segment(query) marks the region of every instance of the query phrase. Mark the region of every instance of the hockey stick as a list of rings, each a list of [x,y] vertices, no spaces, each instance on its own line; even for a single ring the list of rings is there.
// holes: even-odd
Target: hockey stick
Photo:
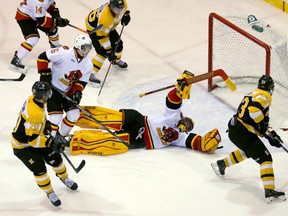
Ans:
[[[72,162],[64,151],[65,150],[60,149],[60,153],[64,156],[75,172],[77,173],[84,167],[86,163],[85,160],[82,160],[78,167],[76,169]],[[54,138],[50,132],[48,132],[48,133],[54,142],[55,136]]]
[[[103,81],[98,94],[98,99],[101,93],[106,80],[108,74],[110,70],[112,63],[111,61],[108,68],[108,69],[106,73]],[[124,28],[125,25],[123,25],[120,33],[118,41],[116,42],[116,46],[114,50],[113,49],[113,53],[114,55],[118,47],[118,45],[121,40],[121,38]]]
[[[190,84],[202,81],[212,77],[219,76],[225,81],[227,85],[232,91],[236,90],[236,86],[233,82],[225,72],[224,70],[220,69],[214,71],[195,76],[189,79],[186,79],[186,84]],[[175,84],[168,86],[145,93],[139,94],[139,97],[142,97],[151,94],[161,91],[171,88],[178,86],[176,85],[178,84]]]
[[[114,133],[100,121],[98,120],[93,116],[86,110],[84,109],[78,104],[59,89],[56,87],[52,85],[52,88],[56,90],[57,92],[61,94],[63,98],[64,98],[70,102],[74,104],[73,105],[83,112],[85,115],[93,120],[98,124],[101,125],[102,128],[108,132],[122,143],[128,147],[130,149],[134,147],[134,146],[127,143],[122,139]]]
[[[19,78],[0,78],[0,81],[21,81],[25,78],[26,74],[22,73],[21,74]]]
[[[78,30],[84,33],[89,34],[89,35],[94,33],[98,30],[102,28],[104,26],[101,24],[99,25],[91,31],[87,32],[87,31],[76,26],[71,24],[68,24],[69,26]]]
[[[66,159],[76,173],[80,172],[80,170],[84,167],[86,163],[85,160],[82,160],[78,167],[76,168],[73,164],[72,162],[64,151],[62,149],[61,153]]]

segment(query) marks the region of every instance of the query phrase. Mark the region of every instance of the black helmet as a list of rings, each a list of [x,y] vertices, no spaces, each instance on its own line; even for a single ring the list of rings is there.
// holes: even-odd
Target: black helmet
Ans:
[[[270,92],[271,96],[273,94],[274,88],[274,82],[271,76],[268,76],[264,75],[259,79],[258,84],[258,88],[266,91]]]
[[[112,7],[122,9],[124,8],[124,0],[110,0],[110,7]]]
[[[42,81],[36,81],[32,87],[32,92],[35,98],[39,100],[43,100],[43,102],[46,102],[50,97],[51,99],[52,94],[52,90],[50,84],[46,82]]]

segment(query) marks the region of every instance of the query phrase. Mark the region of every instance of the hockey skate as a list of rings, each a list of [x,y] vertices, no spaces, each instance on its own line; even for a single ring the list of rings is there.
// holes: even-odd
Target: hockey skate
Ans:
[[[66,180],[61,180],[63,183],[64,184],[69,188],[72,190],[77,190],[78,186],[78,184],[72,180],[68,178],[64,179]]]
[[[225,175],[225,171],[226,167],[224,160],[219,160],[215,163],[212,163],[211,166],[216,174],[216,175],[220,176],[224,176]]]
[[[123,69],[126,69],[128,66],[128,64],[120,59],[121,60],[116,61],[113,61],[112,64],[113,65],[117,66]]]
[[[17,55],[17,51],[15,51],[15,53],[11,62],[10,70],[14,70],[13,71],[25,74],[27,74],[28,70],[30,69],[24,65],[23,65],[21,61]]]
[[[282,202],[286,200],[285,193],[283,192],[276,191],[272,189],[265,189],[265,195],[266,201],[268,204],[276,202]]]
[[[54,206],[60,206],[61,205],[61,201],[58,197],[54,192],[52,192],[48,194],[47,195],[48,198]]]
[[[89,78],[89,84],[93,87],[98,87],[96,88],[100,87],[101,81],[97,78],[96,77],[92,72]]]

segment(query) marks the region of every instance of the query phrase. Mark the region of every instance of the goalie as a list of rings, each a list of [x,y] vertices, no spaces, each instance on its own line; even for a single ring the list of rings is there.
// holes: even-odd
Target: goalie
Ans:
[[[166,147],[170,145],[184,147],[202,152],[213,153],[217,148],[221,140],[220,132],[216,128],[210,131],[203,136],[191,132],[194,126],[194,123],[191,118],[183,116],[181,109],[183,99],[189,99],[190,95],[191,84],[187,84],[186,80],[195,76],[186,70],[181,77],[177,79],[177,84],[175,88],[169,92],[166,98],[166,108],[164,114],[160,116],[144,116],[136,110],[130,109],[123,109],[117,111],[101,107],[82,107],[94,116],[100,122],[110,129],[116,131],[117,135],[127,142],[135,148],[147,147],[145,149],[158,149]],[[70,150],[71,154],[86,154],[105,155],[116,154],[128,151],[129,147],[120,142],[113,136],[100,130],[83,130],[81,131],[76,131],[70,143]],[[102,127],[82,112],[76,125],[85,128],[101,129]]]

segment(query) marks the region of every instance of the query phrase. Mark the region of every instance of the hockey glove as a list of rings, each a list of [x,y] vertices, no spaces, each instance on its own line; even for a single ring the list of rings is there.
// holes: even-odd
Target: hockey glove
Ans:
[[[45,134],[43,135],[50,135],[52,130],[52,129],[50,121],[46,120],[46,121],[43,133]]]
[[[280,136],[273,130],[272,131],[265,134],[265,138],[268,139],[269,142],[271,146],[277,147],[278,148],[282,147],[282,144],[280,143],[284,143],[283,142]]]
[[[69,146],[69,142],[61,135],[59,134],[61,133],[57,132],[55,137],[50,136],[47,140],[45,144],[46,144],[47,147],[52,149],[55,152],[61,153],[59,152],[64,151],[65,147],[65,146]]]
[[[268,123],[263,120],[262,121],[258,123],[258,130],[262,137],[264,135],[265,137],[265,134],[268,129]]]
[[[130,15],[130,11],[128,9],[124,14],[121,20],[121,25],[123,26],[127,26],[129,23],[131,19]]]
[[[66,27],[69,23],[70,21],[68,19],[60,18],[62,17],[57,17],[56,20],[56,26],[61,27]]]
[[[50,68],[47,68],[47,69],[39,71],[40,75],[40,81],[43,81],[48,83],[51,84],[52,76],[52,72]]]
[[[177,81],[177,88],[176,93],[179,98],[184,99],[189,99],[190,97],[190,91],[192,84],[188,84],[187,81],[187,79],[194,77],[194,74],[186,70],[185,70],[182,75],[182,77],[178,78]]]
[[[78,90],[76,92],[71,95],[71,99],[77,104],[79,104],[81,100],[82,96],[82,92]]]

